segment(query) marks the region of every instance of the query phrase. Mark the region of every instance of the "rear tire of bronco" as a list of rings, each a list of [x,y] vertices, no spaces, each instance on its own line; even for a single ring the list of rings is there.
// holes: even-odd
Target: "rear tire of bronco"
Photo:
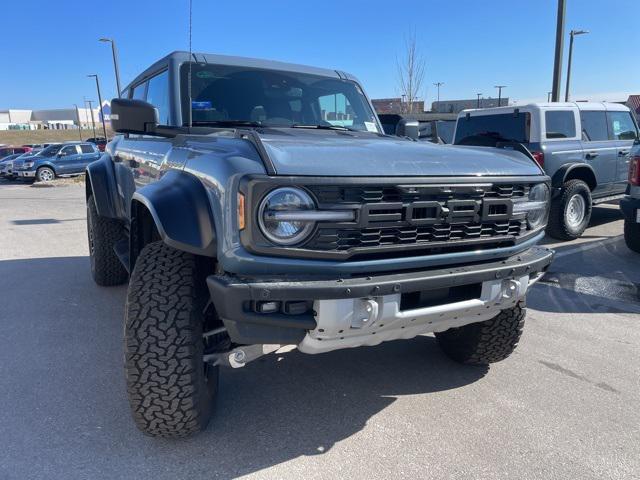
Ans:
[[[491,319],[486,321],[469,324],[458,328],[454,328],[435,334],[437,341],[447,356],[460,363],[471,365],[485,365],[506,359],[515,350],[523,330],[526,311],[524,303],[520,302],[515,307],[501,311],[498,315]]]
[[[128,395],[134,421],[140,430],[148,435],[162,437],[184,437],[202,430],[206,427],[211,417],[218,388],[219,367],[203,363],[204,348],[203,333],[204,313],[208,298],[204,273],[200,271],[197,259],[194,255],[174,249],[160,241],[148,244],[141,251],[131,276],[127,298],[125,320],[125,365]]]
[[[631,250],[635,252],[640,253],[640,224],[627,219],[625,219],[624,224],[624,237],[627,247]]]
[[[114,251],[114,246],[117,241],[125,237],[124,226],[116,220],[100,216],[97,211],[93,196],[89,196],[87,203],[87,227],[90,256],[91,271],[94,281],[101,286],[113,286],[125,283],[129,275]]]
[[[581,180],[574,179],[568,181],[562,186],[560,194],[556,199],[552,200],[550,211],[549,222],[547,228],[547,233],[552,237],[561,240],[574,240],[582,235],[589,224],[592,211],[592,203],[591,192],[587,184]]]

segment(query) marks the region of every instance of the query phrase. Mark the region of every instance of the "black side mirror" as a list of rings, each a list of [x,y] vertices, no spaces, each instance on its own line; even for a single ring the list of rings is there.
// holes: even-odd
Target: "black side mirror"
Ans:
[[[408,137],[415,140],[419,140],[419,121],[415,120],[402,119],[398,124],[396,130],[396,135],[403,137]]]
[[[154,133],[158,124],[158,116],[156,108],[152,105],[144,101],[131,99],[121,99],[117,98],[112,100],[111,105],[111,113],[110,117],[113,130],[119,133],[148,134]]]

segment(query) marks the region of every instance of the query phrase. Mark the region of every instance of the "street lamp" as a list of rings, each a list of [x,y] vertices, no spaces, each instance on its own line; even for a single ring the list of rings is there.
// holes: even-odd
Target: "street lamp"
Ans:
[[[107,135],[106,128],[105,119],[103,110],[101,93],[99,83],[98,75],[96,74],[89,74],[91,75],[87,75],[87,77],[95,77],[97,91],[101,117],[103,129],[104,136],[105,140],[107,139]]]
[[[85,98],[85,109],[87,108],[87,104],[88,104],[90,113],[91,113],[91,119],[92,125],[93,137],[96,138],[95,120],[92,105],[93,100],[86,100]]]
[[[100,42],[111,43],[113,61],[114,65],[115,74],[117,90],[117,97],[120,98],[121,96],[121,90],[119,70],[118,59],[117,51],[115,42],[113,39],[105,38],[100,38],[99,40]]]
[[[508,87],[505,85],[497,85],[493,87],[498,89],[498,107],[502,106],[501,105],[501,95],[502,89]]]
[[[75,108],[78,126],[79,134],[80,141],[82,142],[82,128],[79,111],[78,106],[77,104],[73,104]]]
[[[479,110],[480,106],[480,100],[482,93],[478,93],[476,94],[477,96],[477,107]]]
[[[567,73],[567,77],[565,93],[565,102],[569,102],[569,96],[570,82],[572,59],[572,54],[574,39],[575,36],[580,35],[587,34],[590,32],[586,30],[570,30],[570,42],[568,58]]]
[[[444,82],[437,82],[433,84],[433,85],[437,87],[437,98],[438,104],[440,101],[440,87],[444,85]],[[439,109],[439,106],[438,107]]]

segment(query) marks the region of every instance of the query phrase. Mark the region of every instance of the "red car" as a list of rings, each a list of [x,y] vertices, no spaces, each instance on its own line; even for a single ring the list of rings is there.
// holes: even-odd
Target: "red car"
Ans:
[[[0,159],[10,155],[17,154],[27,153],[32,151],[32,147],[20,146],[4,146],[0,148]]]
[[[106,147],[107,141],[104,137],[98,137],[94,138],[90,138],[84,141],[95,144],[101,152],[104,152]]]

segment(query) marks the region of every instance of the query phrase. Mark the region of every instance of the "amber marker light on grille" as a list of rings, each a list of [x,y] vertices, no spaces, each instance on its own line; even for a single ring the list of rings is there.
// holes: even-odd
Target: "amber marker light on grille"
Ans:
[[[239,229],[242,230],[245,228],[245,197],[242,193],[238,193],[237,200],[237,216]]]

